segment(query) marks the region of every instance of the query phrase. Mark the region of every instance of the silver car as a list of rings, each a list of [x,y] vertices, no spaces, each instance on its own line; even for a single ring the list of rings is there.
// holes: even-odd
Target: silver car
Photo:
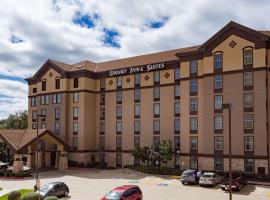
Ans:
[[[208,173],[204,173],[200,178],[199,183],[200,186],[214,186],[221,183],[221,181],[222,177],[217,174],[213,172],[206,172]]]

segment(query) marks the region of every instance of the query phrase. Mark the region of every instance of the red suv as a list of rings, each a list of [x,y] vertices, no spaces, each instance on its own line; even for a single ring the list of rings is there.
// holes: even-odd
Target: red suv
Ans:
[[[100,200],[141,200],[143,199],[142,192],[138,186],[134,185],[125,185],[117,187],[111,191]]]

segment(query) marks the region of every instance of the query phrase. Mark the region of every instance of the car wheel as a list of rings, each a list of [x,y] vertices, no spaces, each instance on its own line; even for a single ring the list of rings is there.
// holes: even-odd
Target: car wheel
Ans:
[[[67,197],[69,193],[66,191],[65,190],[64,196]]]

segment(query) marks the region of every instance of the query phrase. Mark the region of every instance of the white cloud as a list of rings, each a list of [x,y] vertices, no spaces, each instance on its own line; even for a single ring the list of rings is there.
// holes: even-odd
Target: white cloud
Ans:
[[[0,75],[13,76],[24,78],[31,75],[49,58],[71,63],[87,59],[98,62],[115,58],[125,57],[194,45],[202,43],[223,26],[231,20],[233,20],[256,29],[270,29],[270,23],[268,18],[261,16],[266,16],[270,9],[270,2],[266,0],[251,1],[247,0],[208,0],[200,1],[192,0],[188,1],[180,0],[166,0],[162,1],[148,0],[113,0],[109,1],[93,0],[19,0],[2,0],[0,10],[0,36],[1,40],[0,45]],[[94,29],[89,29],[73,24],[72,20],[76,12],[91,15],[96,12],[100,17]],[[110,48],[103,45],[104,28],[114,29],[119,32],[119,41],[121,48]],[[151,21],[158,21],[163,17],[168,17],[169,19],[165,25],[158,29],[152,29],[147,26]],[[15,35],[25,41],[21,43],[10,43],[11,35]],[[7,90],[4,84],[0,89],[0,94]],[[5,108],[4,104],[1,104],[0,115]],[[25,89],[19,89],[23,93],[27,94]],[[14,110],[21,108],[21,106],[15,106]]]

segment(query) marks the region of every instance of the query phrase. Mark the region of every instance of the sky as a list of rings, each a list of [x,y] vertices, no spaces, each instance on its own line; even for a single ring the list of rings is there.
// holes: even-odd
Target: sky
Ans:
[[[153,0],[47,0],[0,0],[0,119],[6,118],[9,114],[27,109],[27,98],[28,88],[24,78],[31,76],[49,59],[54,59],[70,64],[85,60],[97,62],[155,52],[201,44],[232,20],[258,30],[270,30],[270,0],[165,0],[161,1]]]

